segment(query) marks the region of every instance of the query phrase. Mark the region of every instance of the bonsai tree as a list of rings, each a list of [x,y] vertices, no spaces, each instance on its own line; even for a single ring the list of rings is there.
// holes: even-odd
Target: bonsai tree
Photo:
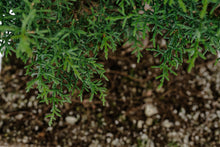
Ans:
[[[115,51],[120,46],[126,44],[125,40],[132,46],[133,52],[137,57],[137,62],[141,61],[142,53],[147,51],[156,52],[156,56],[160,56],[160,65],[154,66],[154,68],[158,68],[163,72],[156,78],[160,80],[159,89],[163,85],[165,80],[169,80],[169,73],[176,75],[176,71],[182,64],[185,58],[189,64],[188,71],[190,72],[197,58],[206,59],[205,55],[209,52],[215,55],[220,48],[220,18],[219,12],[220,0],[133,0],[35,0],[0,0],[0,21],[1,41],[0,47],[1,55],[4,54],[6,58],[13,52],[25,63],[26,75],[32,77],[31,81],[27,83],[27,92],[34,87],[39,90],[39,94],[37,98],[42,102],[51,105],[51,113],[45,117],[50,117],[49,126],[57,116],[61,117],[58,106],[66,102],[70,103],[73,94],[79,90],[79,97],[82,101],[85,92],[90,93],[90,101],[96,94],[105,105],[106,88],[103,86],[102,81],[107,79],[103,65],[98,62],[99,53],[103,51],[107,60],[109,50]],[[153,48],[147,48],[142,41],[148,36],[153,43]],[[158,45],[156,39],[161,36],[166,42],[163,48]]]

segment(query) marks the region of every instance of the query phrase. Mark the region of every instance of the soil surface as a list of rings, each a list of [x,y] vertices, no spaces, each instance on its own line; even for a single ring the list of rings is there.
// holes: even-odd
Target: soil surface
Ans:
[[[143,52],[143,57],[138,65],[135,55],[131,55],[131,50],[122,48],[113,53],[110,53],[108,61],[101,57],[99,61],[105,65],[106,75],[110,80],[104,84],[108,89],[108,95],[106,98],[106,103],[105,107],[97,97],[90,103],[86,95],[84,101],[81,103],[78,97],[72,97],[72,104],[64,104],[61,108],[62,112],[62,116],[55,121],[52,127],[48,127],[48,119],[44,118],[47,113],[49,113],[51,106],[38,103],[37,95],[38,91],[34,89],[28,93],[25,92],[26,83],[31,79],[25,75],[25,71],[20,61],[16,60],[12,56],[10,61],[5,61],[0,78],[0,146],[55,146],[104,147],[108,146],[157,147],[220,147],[220,64],[214,65],[215,57],[208,55],[206,60],[197,60],[196,67],[189,73],[187,73],[187,63],[177,70],[178,76],[170,75],[170,80],[164,84],[163,88],[158,90],[159,81],[154,79],[162,72],[157,69],[152,69],[151,66],[159,64],[159,59],[155,58],[151,52]]]

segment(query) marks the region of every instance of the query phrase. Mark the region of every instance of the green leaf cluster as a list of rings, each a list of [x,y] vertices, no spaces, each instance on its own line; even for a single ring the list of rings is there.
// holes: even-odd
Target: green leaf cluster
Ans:
[[[26,64],[26,75],[31,76],[33,80],[27,83],[27,91],[36,86],[40,93],[38,96],[41,102],[51,105],[51,113],[46,116],[50,118],[49,124],[50,126],[57,116],[61,116],[62,112],[58,107],[66,102],[70,103],[74,93],[77,93],[82,102],[84,93],[90,93],[90,101],[95,96],[99,96],[104,105],[105,101],[106,89],[103,85],[102,81],[107,79],[103,65],[98,62],[99,53],[103,51],[107,60],[109,50],[115,51],[123,42],[126,38],[129,42],[134,42],[133,47],[134,49],[132,53],[137,55],[137,63],[141,60],[142,54],[149,50],[156,53],[155,57],[159,55],[161,64],[153,67],[161,69],[162,73],[156,78],[161,80],[160,88],[166,80],[169,80],[169,73],[176,75],[175,71],[183,62],[186,57],[189,63],[188,72],[193,68],[195,61],[198,57],[205,59],[205,55],[209,52],[215,54],[220,48],[220,25],[219,8],[220,2],[217,0],[133,0],[72,0],[50,0],[46,1],[42,0],[2,0],[0,3],[0,21],[1,41],[0,50],[7,55],[15,52],[17,57],[22,59]],[[144,48],[141,39],[145,39],[145,37],[150,37],[154,47],[149,49]],[[156,41],[161,36],[167,41],[167,48],[160,48]],[[143,9],[148,4],[152,9]],[[9,11],[13,11],[16,15],[11,15]],[[149,32],[149,36],[144,32]],[[140,14],[141,11],[145,12]]]

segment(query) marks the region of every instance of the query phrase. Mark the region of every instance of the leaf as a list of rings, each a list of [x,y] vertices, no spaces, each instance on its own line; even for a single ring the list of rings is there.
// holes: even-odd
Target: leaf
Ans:
[[[200,18],[204,18],[207,11],[208,4],[208,0],[202,0],[203,6],[202,11],[200,13]]]
[[[157,36],[156,30],[153,34],[152,41],[153,39],[153,46],[155,49],[156,45],[156,34]]]
[[[33,19],[34,19],[34,18],[36,14],[36,10],[35,9],[31,9],[27,17],[24,13],[23,15],[24,21],[23,19],[22,24],[21,31],[23,35],[26,31],[26,26],[31,24]]]
[[[74,73],[78,79],[79,78],[81,81],[82,79],[79,72],[78,71],[74,66],[72,66]]]
[[[61,117],[61,114],[60,114],[56,111],[53,112],[59,117]]]
[[[210,50],[212,54],[216,55],[217,54],[215,49],[213,47],[209,47],[209,51]]]
[[[171,7],[174,3],[174,0],[169,0],[169,4]]]
[[[30,47],[30,40],[27,36],[23,35],[22,37],[21,35],[20,41],[18,45],[18,47],[16,51],[16,55],[18,58],[22,58],[24,52],[25,53],[26,53],[28,57],[32,57],[32,51]]]
[[[182,0],[178,0],[179,5],[183,10],[186,14],[187,9],[186,11],[186,6]]]
[[[198,52],[196,52],[194,53],[192,58],[188,60],[189,65],[187,70],[188,72],[189,73],[190,73],[192,69],[195,65],[195,61],[198,56]]]
[[[178,25],[181,29],[192,30],[192,28],[183,24],[177,24],[177,27]]]
[[[123,22],[122,28],[124,29],[125,26],[127,21],[127,17],[126,17]]]
[[[36,78],[28,82],[26,88],[26,92],[29,92],[33,85],[37,83],[38,79],[39,78]]]
[[[84,35],[88,34],[84,31],[82,30],[78,30],[76,31],[80,38],[81,33],[83,35]]]
[[[53,116],[52,112],[51,114],[46,115],[45,118],[48,118]]]
[[[9,31],[15,31],[19,29],[15,26],[10,26],[0,25],[0,31],[4,31],[2,32]]]
[[[164,4],[167,4],[168,0],[164,0]]]
[[[104,52],[105,54],[105,59],[108,59],[108,49],[106,45],[105,46]]]

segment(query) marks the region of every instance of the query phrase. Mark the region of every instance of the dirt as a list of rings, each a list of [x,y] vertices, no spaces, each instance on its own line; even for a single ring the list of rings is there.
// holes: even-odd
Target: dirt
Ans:
[[[20,61],[13,59],[13,62],[5,61],[0,78],[0,146],[81,146],[97,147],[100,146],[127,146],[170,147],[209,146],[216,147],[220,146],[220,94],[219,90],[220,86],[220,63],[214,66],[215,56],[208,55],[208,60],[197,60],[196,66],[191,73],[187,73],[187,64],[185,64],[177,70],[178,76],[170,75],[170,79],[159,91],[157,88],[159,81],[154,79],[162,72],[157,69],[152,69],[151,66],[159,64],[159,59],[155,58],[151,52],[143,51],[143,57],[140,63],[136,63],[136,57],[130,53],[130,49],[120,49],[113,53],[109,53],[109,59],[100,58],[100,62],[105,65],[106,75],[110,80],[104,84],[108,89],[107,102],[104,107],[101,101],[96,97],[91,103],[85,98],[82,104],[78,97],[72,97],[72,104],[65,104],[60,107],[62,111],[62,116],[55,121],[52,127],[48,127],[48,119],[44,118],[46,114],[50,111],[50,106],[45,104],[38,103],[37,94],[37,90],[33,90],[28,93],[25,92],[26,83],[31,79],[25,75],[25,71]]]

